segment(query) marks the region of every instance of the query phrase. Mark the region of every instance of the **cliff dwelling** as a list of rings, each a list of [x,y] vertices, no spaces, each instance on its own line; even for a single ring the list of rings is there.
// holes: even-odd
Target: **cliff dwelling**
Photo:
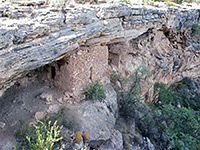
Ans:
[[[37,148],[30,147],[32,140],[37,141],[38,136],[33,134],[39,131],[44,141],[48,141],[48,129],[57,130],[59,136],[50,149],[46,144],[48,150],[54,149],[69,150],[124,150],[129,149],[154,150],[177,149],[177,142],[173,135],[176,134],[182,145],[192,150],[198,147],[199,138],[198,121],[200,90],[200,13],[199,3],[183,4],[172,3],[171,5],[161,2],[156,2],[151,5],[138,5],[122,3],[109,3],[99,2],[89,5],[75,4],[68,4],[56,7],[43,1],[18,1],[14,3],[5,1],[0,2],[0,136],[0,150],[21,149],[31,149],[36,150],[46,148],[45,146],[39,148],[37,144],[33,143]],[[169,123],[178,122],[177,129],[179,124],[185,124],[180,116],[175,115],[180,113],[184,115],[191,128],[192,134],[185,131],[179,131],[186,136],[190,135],[192,140],[188,141],[181,137]]]

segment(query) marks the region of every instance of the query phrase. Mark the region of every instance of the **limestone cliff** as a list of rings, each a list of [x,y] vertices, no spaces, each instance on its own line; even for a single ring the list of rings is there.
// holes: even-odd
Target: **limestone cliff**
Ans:
[[[0,83],[1,90],[11,83],[26,75],[30,71],[41,67],[44,72],[46,71],[45,78],[59,88],[68,91],[76,96],[80,95],[81,91],[88,83],[96,80],[100,80],[104,83],[108,83],[110,74],[112,70],[119,70],[127,76],[134,72],[139,66],[144,65],[148,66],[151,72],[151,78],[147,80],[144,92],[151,98],[153,84],[157,81],[162,81],[169,84],[182,79],[186,76],[193,77],[200,77],[200,60],[199,56],[200,52],[200,36],[194,28],[194,25],[200,23],[200,9],[189,7],[172,7],[160,5],[154,7],[150,6],[138,7],[140,6],[129,6],[125,4],[114,5],[106,4],[88,6],[84,5],[64,6],[58,9],[45,6],[43,3],[36,3],[32,6],[20,4],[15,6],[6,3],[2,3],[0,7]]]

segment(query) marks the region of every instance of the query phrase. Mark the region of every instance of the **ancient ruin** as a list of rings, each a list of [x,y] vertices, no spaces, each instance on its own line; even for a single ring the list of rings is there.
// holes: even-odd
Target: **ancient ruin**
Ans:
[[[3,114],[6,110],[4,105],[8,102],[12,104],[11,99],[13,100],[17,97],[17,93],[23,93],[20,97],[25,97],[28,88],[33,92],[30,98],[35,99],[43,99],[47,105],[41,103],[42,110],[37,107],[33,113],[27,105],[27,113],[36,115],[35,118],[42,118],[47,114],[55,111],[59,109],[59,105],[68,102],[70,103],[79,102],[84,99],[83,89],[95,81],[99,81],[105,86],[110,83],[110,76],[113,71],[120,71],[124,76],[128,76],[136,71],[139,66],[147,66],[151,73],[151,77],[146,79],[143,86],[143,93],[149,101],[152,99],[153,90],[155,82],[163,82],[170,85],[181,80],[185,77],[200,78],[200,35],[195,30],[194,25],[200,23],[200,7],[196,8],[192,6],[183,6],[179,5],[172,7],[164,5],[146,6],[130,6],[125,4],[121,4],[77,5],[68,5],[58,8],[46,6],[43,2],[27,3],[21,2],[14,7],[8,3],[0,3],[0,10],[0,96],[1,94],[0,102],[2,109],[0,112],[0,139],[7,134],[8,127],[13,128],[17,124],[16,120],[11,126]],[[112,135],[110,129],[114,125],[115,119],[113,119],[115,114],[111,110],[112,123],[108,125],[108,133],[100,140],[105,140],[109,139],[111,135],[120,137],[122,140],[121,134],[115,129]],[[0,149],[6,150],[9,146],[9,142],[3,146],[0,141]],[[91,133],[93,140],[98,140],[96,133]],[[25,98],[22,103],[18,102],[21,108],[26,105]],[[109,105],[107,101],[102,107],[107,110]],[[11,94],[16,91],[14,96],[9,98],[9,89]],[[117,111],[117,108],[113,107],[113,111]],[[112,96],[112,92],[106,94]],[[99,109],[101,106],[94,106]],[[83,104],[84,108],[88,104]],[[99,118],[105,118],[100,115]],[[34,92],[37,88],[38,92]],[[79,106],[81,110],[83,106]]]

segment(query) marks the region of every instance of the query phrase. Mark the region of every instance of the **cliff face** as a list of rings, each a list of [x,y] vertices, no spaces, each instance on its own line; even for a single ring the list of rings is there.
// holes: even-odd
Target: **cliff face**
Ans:
[[[0,3],[0,140],[0,149],[6,150],[11,149],[14,145],[15,134],[19,125],[17,120],[24,119],[30,124],[34,124],[33,119],[40,120],[46,116],[58,112],[59,108],[64,108],[62,118],[65,129],[63,130],[64,140],[67,146],[72,147],[76,146],[71,136],[73,132],[80,131],[85,131],[90,134],[90,139],[89,143],[92,148],[101,145],[100,149],[122,149],[125,142],[133,140],[137,143],[142,147],[148,146],[148,149],[158,149],[151,142],[147,135],[143,135],[138,132],[135,116],[126,126],[127,121],[119,117],[118,99],[117,94],[110,85],[105,86],[106,92],[106,99],[94,101],[85,100],[80,103],[74,102],[84,99],[83,88],[97,80],[105,85],[110,82],[110,76],[113,71],[120,71],[124,76],[128,76],[136,71],[139,66],[148,66],[152,76],[146,79],[142,86],[143,94],[147,100],[151,100],[155,82],[163,82],[169,85],[186,77],[200,78],[200,34],[195,24],[200,24],[200,8],[178,6],[176,7],[170,7],[162,5],[150,6],[128,6],[124,4],[113,5],[109,4],[93,5],[89,6],[83,5],[65,6],[61,8],[54,8],[46,6],[43,1],[29,2],[20,1],[17,5],[5,3]],[[192,82],[195,88],[192,92],[186,92],[189,96],[198,97],[199,91],[199,79],[197,84]],[[150,131],[148,132],[155,137],[156,141],[160,141],[161,133],[157,134],[159,130],[152,130],[154,134]],[[146,126],[137,125],[142,128],[146,131]],[[115,129],[115,125],[119,125],[119,129]],[[141,112],[138,112],[139,119]],[[79,149],[82,145],[78,145]]]
[[[75,97],[80,96],[81,90],[89,83],[99,79],[103,83],[109,83],[111,70],[118,70],[122,72],[127,76],[134,72],[139,66],[144,65],[148,66],[151,72],[151,77],[146,81],[144,93],[151,97],[153,85],[156,81],[161,81],[169,84],[182,79],[187,76],[196,78],[200,76],[200,60],[199,56],[200,52],[200,34],[194,29],[194,25],[200,23],[200,9],[177,7],[172,7],[162,6],[152,7],[148,6],[142,7],[137,6],[131,7],[124,4],[114,5],[98,5],[88,6],[82,5],[76,6],[66,6],[61,9],[50,8],[43,5],[34,4],[34,7],[30,6],[16,6],[14,9],[12,5],[3,3],[0,7],[0,36],[0,87],[2,90],[6,86],[24,76],[30,71],[41,67],[44,72],[44,78],[59,88],[70,92]]]

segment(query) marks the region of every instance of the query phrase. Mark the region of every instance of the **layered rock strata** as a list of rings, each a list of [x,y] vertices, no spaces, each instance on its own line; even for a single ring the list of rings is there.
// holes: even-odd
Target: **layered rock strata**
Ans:
[[[0,88],[2,89],[10,83],[24,76],[30,71],[45,66],[47,69],[46,79],[59,88],[70,92],[75,97],[80,95],[82,88],[86,87],[89,83],[99,79],[104,83],[108,83],[110,74],[112,70],[120,70],[127,76],[134,72],[139,66],[144,65],[148,66],[151,72],[151,77],[147,80],[144,91],[151,98],[153,84],[157,81],[161,81],[170,84],[181,79],[186,76],[194,77],[200,77],[200,61],[199,57],[200,49],[200,36],[193,26],[199,24],[200,10],[196,8],[190,7],[184,8],[179,6],[175,7],[171,7],[160,5],[155,7],[147,6],[142,7],[136,6],[129,6],[125,4],[113,5],[107,4],[87,6],[83,5],[65,6],[61,8],[51,8],[44,5],[42,3],[28,6],[18,5],[14,6],[3,2],[0,7],[0,40]]]

